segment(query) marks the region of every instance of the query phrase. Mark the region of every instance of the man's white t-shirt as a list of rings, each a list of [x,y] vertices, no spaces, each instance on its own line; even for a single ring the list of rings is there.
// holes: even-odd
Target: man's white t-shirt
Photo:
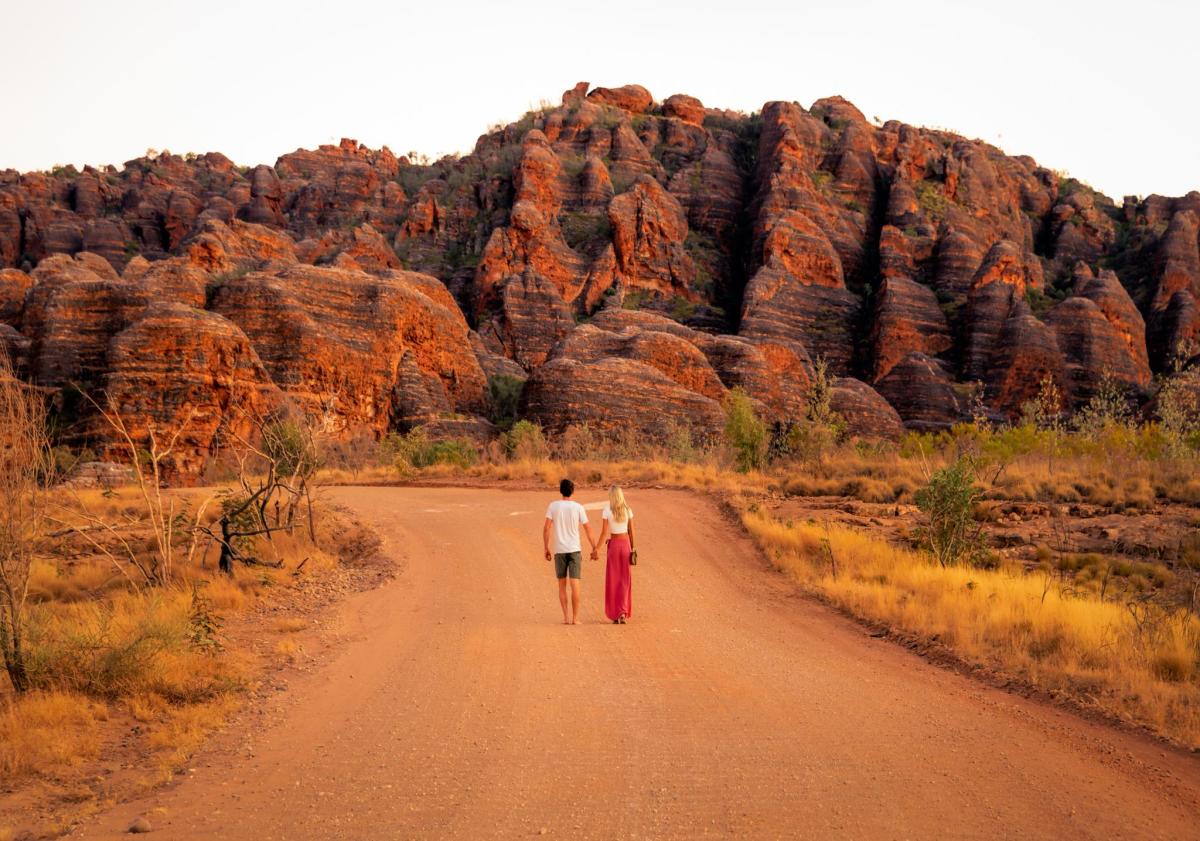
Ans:
[[[553,554],[563,554],[581,551],[579,528],[588,522],[587,514],[583,506],[576,502],[566,499],[561,499],[550,503],[545,517],[552,522],[552,531],[551,550]]]

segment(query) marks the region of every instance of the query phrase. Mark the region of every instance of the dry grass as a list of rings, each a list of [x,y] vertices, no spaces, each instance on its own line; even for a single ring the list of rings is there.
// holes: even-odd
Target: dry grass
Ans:
[[[337,565],[343,539],[354,532],[330,510],[319,509],[317,546],[302,529],[258,539],[252,553],[266,565],[239,569],[232,579],[216,571],[217,547],[210,546],[186,563],[177,563],[172,585],[155,587],[137,586],[105,555],[67,526],[89,527],[97,517],[117,526],[136,552],[154,552],[152,531],[142,528],[144,503],[136,487],[111,490],[57,491],[54,500],[58,534],[50,538],[30,571],[29,642],[35,691],[24,695],[0,695],[0,776],[8,782],[39,776],[65,786],[63,772],[96,756],[107,710],[125,710],[142,725],[142,740],[166,775],[221,725],[240,702],[242,686],[259,665],[222,632],[213,646],[196,637],[194,592],[200,593],[209,613],[223,624],[280,593],[300,578]],[[284,616],[269,626],[271,631],[289,635],[308,627],[306,619]],[[196,491],[172,491],[185,503],[194,503],[202,495]],[[289,650],[278,652],[289,658],[300,652],[299,644],[288,638]],[[95,528],[92,534],[111,541],[116,538]]]
[[[0,779],[10,782],[26,776],[78,765],[98,755],[100,744],[100,726],[108,714],[104,704],[76,693],[51,691],[31,693],[0,708]]]
[[[166,705],[160,714],[154,718],[148,734],[149,745],[158,752],[160,760],[164,767],[175,768],[198,749],[209,735],[222,727],[230,715],[239,706],[239,699],[231,696],[219,696],[204,702],[182,706]]]
[[[102,601],[39,605],[30,615],[31,671],[35,684],[42,688],[78,692],[97,698],[115,699],[143,692],[153,692],[180,703],[198,702],[237,687],[238,678],[226,658],[216,658],[190,645],[191,594],[181,590],[156,590],[138,593],[122,592]]]
[[[309,624],[307,620],[301,617],[285,617],[277,619],[271,623],[271,629],[278,633],[287,634],[300,632],[308,628]]]
[[[775,563],[796,580],[854,614],[930,640],[939,640],[963,658],[1019,674],[1043,689],[1063,691],[1121,717],[1141,722],[1189,746],[1200,746],[1200,618],[1182,611],[1166,612],[1148,606],[1140,615],[1121,604],[1060,590],[1047,574],[1028,574],[1017,568],[987,570],[959,567],[941,568],[915,552],[889,545],[855,530],[831,524],[780,522],[757,510],[742,515],[745,526]]]
[[[606,486],[612,483],[639,485],[658,485],[697,490],[735,493],[760,491],[768,485],[768,477],[758,472],[738,473],[718,462],[682,463],[651,459],[608,461],[598,459],[561,461],[547,459],[487,462],[466,468],[440,464],[418,470],[398,471],[394,468],[378,467],[361,470],[354,474],[344,470],[331,470],[322,474],[322,481],[328,484],[373,483],[388,484],[411,480],[443,480],[459,482],[529,482],[548,487],[556,486],[561,477],[569,476],[582,486]]]
[[[872,503],[911,502],[914,493],[927,482],[930,475],[965,454],[975,458],[986,497],[999,500],[1052,503],[1089,503],[1117,510],[1151,508],[1161,500],[1200,505],[1200,477],[1196,460],[1172,455],[1158,427],[1116,428],[1089,435],[1056,433],[1027,426],[997,430],[981,429],[968,424],[937,434],[910,434],[898,445],[851,441],[832,447],[811,460],[783,459],[773,462],[763,473],[737,474],[732,457],[722,448],[685,448],[682,460],[662,444],[651,441],[606,441],[588,433],[583,447],[569,434],[553,445],[554,458],[509,460],[497,446],[482,447],[471,467],[441,462],[418,468],[406,463],[328,470],[322,474],[328,483],[392,483],[405,480],[460,480],[531,481],[550,484],[565,471],[583,483],[628,482],[700,489],[768,491],[801,496],[848,496]]]

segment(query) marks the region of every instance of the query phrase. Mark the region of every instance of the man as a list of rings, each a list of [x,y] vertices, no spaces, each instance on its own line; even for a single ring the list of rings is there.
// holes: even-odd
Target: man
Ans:
[[[547,509],[543,532],[543,538],[546,561],[554,560],[564,624],[580,624],[579,616],[582,551],[579,534],[579,526],[583,528],[595,557],[596,544],[589,526],[587,514],[583,506],[571,500],[574,490],[573,481],[564,478],[559,484],[561,499],[552,502]],[[569,577],[571,592],[571,611],[569,616],[567,589]]]

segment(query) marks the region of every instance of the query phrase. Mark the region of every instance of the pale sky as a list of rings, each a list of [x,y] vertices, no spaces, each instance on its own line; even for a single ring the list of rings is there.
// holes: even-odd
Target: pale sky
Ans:
[[[0,76],[5,83],[5,118],[0,129],[0,168],[44,169],[56,164],[119,164],[151,148],[185,152],[221,151],[240,164],[273,163],[280,154],[352,136],[368,145],[431,155],[469,150],[490,124],[513,121],[544,98],[557,104],[563,90],[584,79],[595,85],[644,84],[659,101],[678,91],[697,96],[708,106],[755,110],[771,99],[795,100],[806,107],[820,97],[841,93],[870,117],[948,128],[1069,173],[1119,200],[1124,194],[1182,194],[1200,187],[1200,115],[1194,41],[1200,28],[1200,3],[1189,0],[988,2],[933,0],[764,3],[756,0],[673,2],[425,2],[249,0],[184,3],[159,0],[0,0]]]

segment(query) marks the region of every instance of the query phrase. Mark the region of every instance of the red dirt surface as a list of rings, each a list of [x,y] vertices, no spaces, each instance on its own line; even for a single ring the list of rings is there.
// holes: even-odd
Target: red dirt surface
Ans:
[[[584,560],[584,625],[561,626],[552,569],[541,557],[540,526],[549,495],[528,491],[377,487],[338,489],[334,495],[376,526],[402,570],[395,580],[346,602],[340,613],[345,641],[326,665],[294,680],[282,706],[251,732],[230,732],[194,760],[192,774],[175,786],[97,816],[70,837],[119,838],[139,815],[149,818],[155,836],[175,839],[588,838],[1200,838],[1200,761],[1152,742],[971,681],[880,639],[804,596],[767,566],[751,543],[706,500],[683,492],[642,491],[629,494],[639,525],[631,623],[614,627],[602,617],[603,565]],[[581,503],[600,503],[599,492],[579,492]]]

